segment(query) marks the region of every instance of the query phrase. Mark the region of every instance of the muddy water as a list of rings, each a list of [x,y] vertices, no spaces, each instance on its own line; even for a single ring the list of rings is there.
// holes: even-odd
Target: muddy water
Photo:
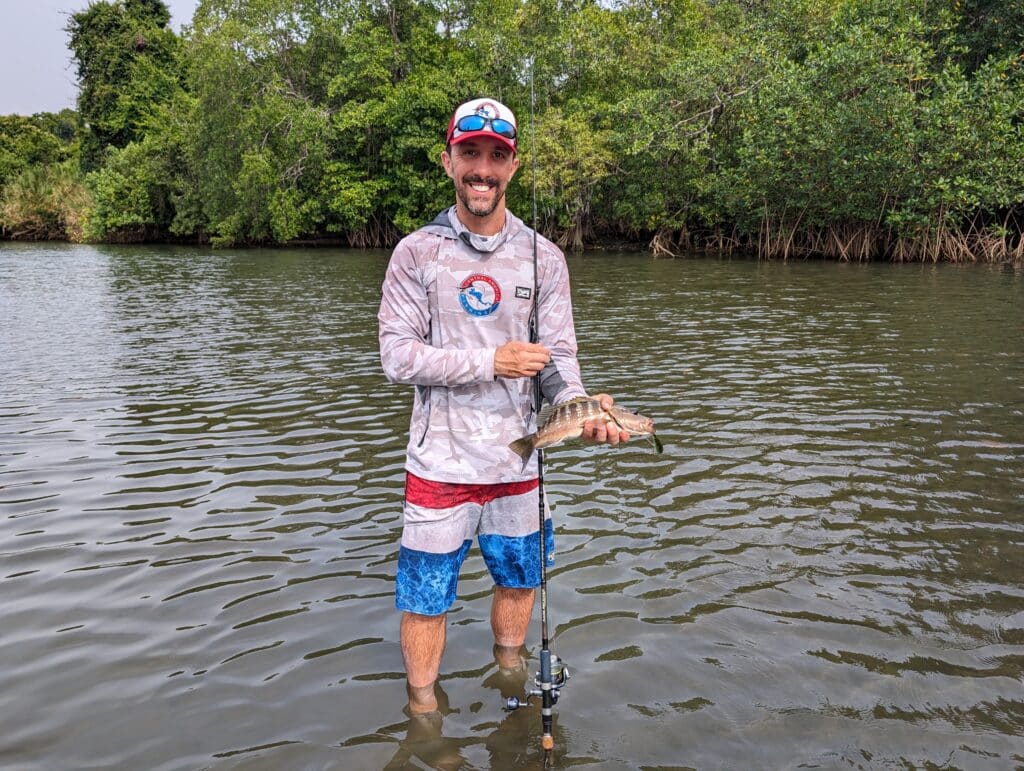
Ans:
[[[623,450],[558,448],[547,455],[558,548],[550,599],[555,647],[575,672],[557,708],[554,768],[1013,768],[1024,761],[1024,274],[1009,268],[657,260],[638,254],[570,258],[585,381],[657,419],[667,452],[659,456],[639,440]],[[490,649],[488,575],[476,551],[467,562],[448,632],[441,725],[407,720],[392,589],[399,538],[403,454],[411,392],[383,382],[376,353],[375,313],[387,254],[325,251],[208,251],[163,247],[108,248],[1,244],[0,271],[0,766],[6,768],[540,768],[538,711],[500,712],[499,698],[522,687],[515,675],[499,671]],[[527,643],[535,665],[537,628]]]

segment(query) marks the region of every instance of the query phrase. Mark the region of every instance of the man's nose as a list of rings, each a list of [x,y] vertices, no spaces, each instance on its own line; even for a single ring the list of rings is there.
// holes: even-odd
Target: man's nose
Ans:
[[[496,176],[497,162],[492,158],[486,155],[482,155],[475,158],[471,168],[475,173],[485,177],[491,177]]]

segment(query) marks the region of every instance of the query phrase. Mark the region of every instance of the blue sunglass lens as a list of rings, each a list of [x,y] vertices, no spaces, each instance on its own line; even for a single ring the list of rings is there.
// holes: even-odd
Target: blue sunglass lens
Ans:
[[[456,124],[456,128],[460,131],[477,131],[481,130],[490,124],[494,133],[509,139],[515,139],[516,135],[516,131],[514,125],[509,122],[502,119],[490,119],[477,115],[472,115],[461,118]]]
[[[457,123],[456,128],[461,131],[475,131],[483,129],[487,123],[487,119],[481,116],[476,115],[472,115],[461,118]]]
[[[492,128],[496,133],[509,139],[514,139],[516,136],[516,131],[514,126],[510,122],[500,119],[496,119],[491,121]]]

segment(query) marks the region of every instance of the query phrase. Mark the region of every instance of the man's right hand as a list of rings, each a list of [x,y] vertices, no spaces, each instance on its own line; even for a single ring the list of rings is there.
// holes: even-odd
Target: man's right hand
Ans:
[[[494,371],[496,376],[510,378],[532,377],[539,373],[551,358],[549,349],[542,345],[517,341],[512,341],[496,348],[494,362]]]

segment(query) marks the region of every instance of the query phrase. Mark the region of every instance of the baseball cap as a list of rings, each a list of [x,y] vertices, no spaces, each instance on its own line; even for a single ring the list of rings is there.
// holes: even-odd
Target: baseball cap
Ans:
[[[516,142],[517,122],[511,109],[494,99],[484,97],[471,100],[464,103],[456,109],[450,121],[447,133],[447,143],[456,144],[466,139],[479,136],[494,138],[505,143],[511,150],[516,151]],[[478,120],[465,120],[475,118]]]

